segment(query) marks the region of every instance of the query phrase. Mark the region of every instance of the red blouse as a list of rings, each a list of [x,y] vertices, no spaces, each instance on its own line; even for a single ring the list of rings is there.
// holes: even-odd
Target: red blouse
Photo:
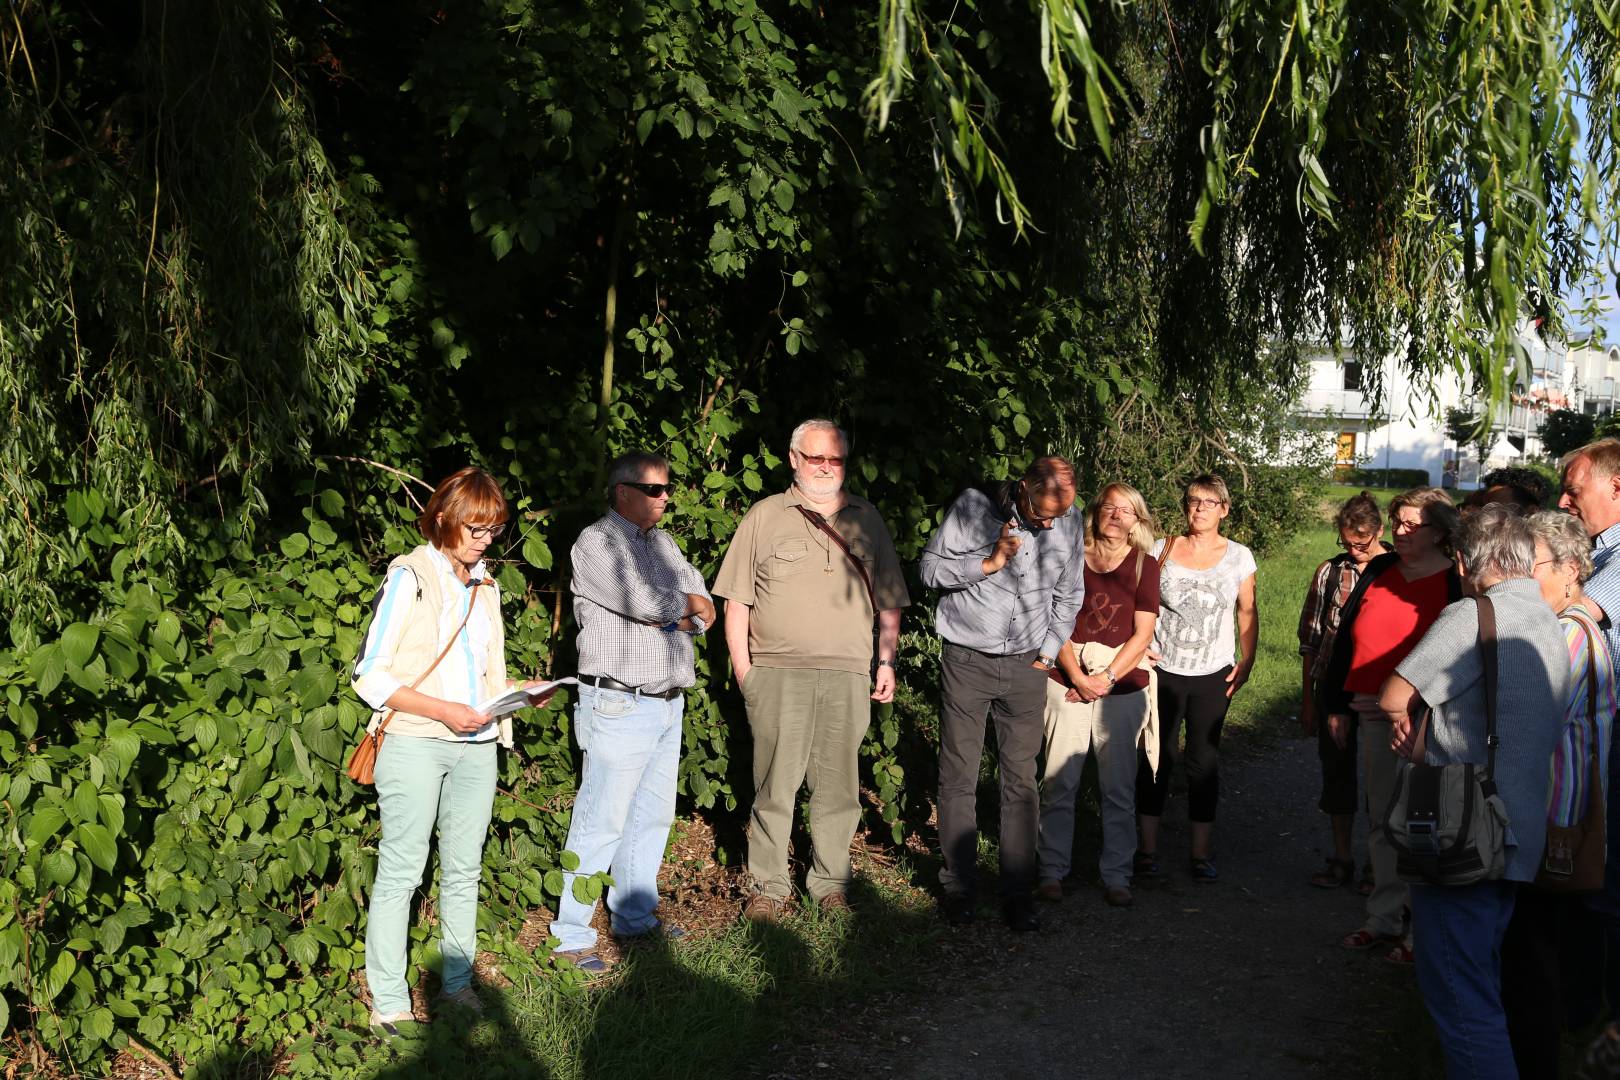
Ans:
[[[1377,694],[1385,681],[1421,638],[1449,602],[1449,567],[1409,582],[1395,564],[1368,585],[1351,628],[1352,649],[1349,669],[1345,679],[1345,689],[1352,693]]]

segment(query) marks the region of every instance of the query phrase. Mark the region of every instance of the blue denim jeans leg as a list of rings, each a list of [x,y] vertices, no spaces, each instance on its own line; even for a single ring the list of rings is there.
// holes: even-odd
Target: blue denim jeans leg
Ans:
[[[1411,897],[1417,977],[1423,1000],[1436,1026],[1445,1057],[1448,1080],[1484,1078],[1491,1080],[1516,1080],[1517,1074],[1501,998],[1501,944],[1514,907],[1516,882],[1490,881],[1462,887],[1411,885]]]
[[[566,875],[557,919],[550,925],[562,951],[591,948],[596,942],[596,932],[590,924],[595,904],[581,902],[571,893],[574,879],[609,870],[614,881],[607,894],[613,932],[624,937],[647,932],[657,927],[657,877],[673,820],[682,733],[683,697],[665,700],[580,685],[575,715],[576,734],[584,755],[583,775],[574,806],[566,848],[581,859],[577,871]]]

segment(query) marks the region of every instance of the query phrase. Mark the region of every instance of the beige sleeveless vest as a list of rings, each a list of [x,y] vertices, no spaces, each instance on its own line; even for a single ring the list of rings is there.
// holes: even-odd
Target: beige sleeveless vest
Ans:
[[[389,572],[400,566],[412,571],[416,583],[410,616],[394,657],[391,674],[405,686],[411,686],[434,662],[449,642],[439,638],[439,615],[444,603],[442,570],[433,560],[426,544],[396,558],[389,564]],[[475,602],[483,605],[491,627],[483,695],[486,700],[506,690],[504,630],[501,619],[498,585],[490,584],[476,589]],[[437,720],[403,711],[395,711],[386,734],[458,740],[462,737]],[[430,672],[416,689],[431,696],[442,697],[438,670]],[[507,748],[513,747],[510,716],[501,719],[498,741]],[[372,716],[368,729],[374,731],[387,710],[377,710]]]

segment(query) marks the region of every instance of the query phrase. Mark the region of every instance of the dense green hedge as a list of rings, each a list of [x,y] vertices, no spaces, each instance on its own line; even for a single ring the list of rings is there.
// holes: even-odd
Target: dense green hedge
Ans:
[[[472,460],[499,475],[517,513],[499,564],[513,671],[566,673],[573,666],[566,550],[600,508],[601,467],[628,448],[667,452],[680,487],[667,528],[710,582],[741,512],[788,481],[781,453],[794,422],[830,414],[855,435],[850,485],[880,506],[911,566],[956,490],[1056,448],[1077,458],[1085,492],[1116,476],[1137,482],[1174,527],[1181,480],[1213,467],[1234,483],[1234,533],[1260,547],[1293,528],[1316,475],[1269,444],[1293,372],[1288,351],[1253,362],[1278,291],[1257,278],[1237,287],[1185,250],[1184,223],[1157,212],[1178,190],[1151,122],[1116,135],[1111,156],[1053,145],[1043,108],[1002,126],[1036,164],[1023,197],[1054,234],[1020,241],[942,186],[927,118],[898,109],[882,134],[866,129],[855,100],[870,73],[871,9],[791,0],[578,5],[554,3],[219,5],[181,0],[102,9],[42,0],[0,26],[0,132],[16,150],[0,173],[0,307],[0,491],[0,601],[7,610],[0,751],[0,1033],[91,1074],[131,1037],[187,1067],[228,1051],[288,1054],[297,1069],[333,1075],[353,1061],[364,902],[378,835],[373,802],[340,769],[367,713],[344,681],[382,568],[418,541],[410,522],[427,483]],[[556,896],[576,767],[566,700],[519,722],[519,752],[505,756],[483,880],[484,944],[515,969],[546,963],[515,945],[518,918]],[[928,817],[939,678],[926,595],[914,587],[895,706],[879,709],[862,755],[873,826],[896,838]],[[680,775],[681,808],[737,822],[749,798],[749,738],[717,633],[701,644]],[[1143,110],[1176,109],[1151,71],[1121,72]],[[424,919],[415,930],[418,962],[432,963]]]
[[[1417,487],[1430,486],[1430,475],[1427,470],[1399,468],[1382,469],[1376,468],[1341,468],[1334,469],[1333,477],[1336,483],[1352,486],[1406,490]]]
[[[379,500],[392,517],[370,538],[354,529],[357,508],[335,489],[311,487],[300,510],[302,526],[255,545],[230,540],[221,526],[172,579],[131,566],[126,554],[139,511],[112,506],[95,490],[72,491],[65,501],[65,530],[95,614],[30,651],[0,654],[0,673],[9,723],[0,740],[10,842],[0,856],[0,997],[48,1048],[75,1062],[95,1061],[125,1033],[193,1063],[225,1044],[266,1051],[330,1023],[354,1018],[352,974],[362,963],[363,917],[378,832],[372,793],[349,782],[341,768],[369,713],[346,685],[383,560],[417,542],[407,501]],[[510,933],[529,909],[555,901],[575,769],[565,698],[543,713],[519,714],[517,754],[506,754],[483,882],[486,943],[520,965],[544,960],[515,953]],[[863,769],[893,834],[928,814],[939,650],[923,605],[908,612],[898,704],[878,711],[863,753]],[[690,697],[679,787],[685,807],[723,814],[747,809],[747,736],[717,634],[700,649],[698,691]],[[543,671],[554,653],[553,597],[530,586],[551,564],[550,550],[530,532],[500,567],[513,671]],[[732,512],[747,500],[722,482],[678,493],[671,525],[712,580]],[[310,1054],[304,1064],[326,1069],[333,1059]],[[920,534],[904,544],[914,559]],[[520,501],[518,521],[534,520]]]

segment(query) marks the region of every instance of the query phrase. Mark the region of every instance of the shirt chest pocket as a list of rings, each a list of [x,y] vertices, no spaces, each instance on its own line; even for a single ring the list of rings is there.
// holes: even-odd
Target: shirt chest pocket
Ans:
[[[850,553],[862,563],[870,575],[875,565],[875,555],[873,549],[867,541],[861,538],[849,541]],[[844,558],[842,551],[834,551],[835,558]]]
[[[765,563],[764,570],[767,577],[773,579],[783,579],[793,577],[806,572],[810,567],[810,547],[807,541],[800,539],[790,539],[777,542]]]

